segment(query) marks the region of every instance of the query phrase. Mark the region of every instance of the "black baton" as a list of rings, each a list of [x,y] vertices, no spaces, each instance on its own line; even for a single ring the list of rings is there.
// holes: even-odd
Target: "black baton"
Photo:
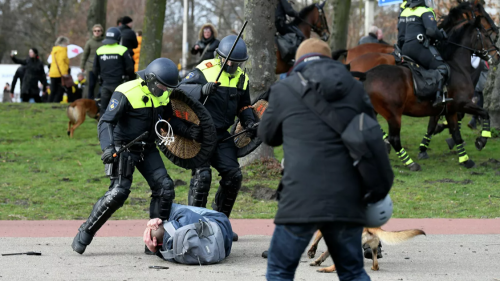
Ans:
[[[129,148],[137,142],[142,140],[143,139],[148,137],[149,132],[147,131],[145,132],[135,139],[133,140],[129,143],[121,148],[115,153],[113,155],[114,159],[115,158],[121,153],[125,150]]]

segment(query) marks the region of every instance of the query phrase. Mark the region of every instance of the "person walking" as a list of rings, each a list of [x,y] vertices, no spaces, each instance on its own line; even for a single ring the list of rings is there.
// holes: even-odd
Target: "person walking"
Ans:
[[[274,221],[276,225],[268,253],[267,280],[293,280],[300,258],[315,232],[320,229],[336,266],[339,279],[365,281],[370,279],[363,267],[363,257],[361,245],[361,236],[367,217],[365,211],[366,203],[377,202],[386,197],[391,187],[374,180],[370,192],[364,189],[365,176],[356,165],[366,165],[363,160],[358,163],[354,162],[342,140],[340,134],[335,131],[298,96],[313,95],[321,96],[325,103],[316,105],[326,110],[333,107],[341,120],[337,120],[343,128],[357,115],[363,113],[374,118],[375,113],[362,84],[353,78],[343,64],[331,59],[331,51],[328,44],[318,39],[313,38],[305,41],[300,45],[295,57],[296,62],[287,78],[278,82],[271,87],[268,106],[260,121],[257,135],[265,143],[271,146],[282,146],[285,153],[284,172],[278,192],[278,210]],[[390,165],[387,157],[383,163]]]
[[[22,102],[29,102],[32,98],[37,104],[42,102],[40,95],[38,86],[38,82],[41,82],[43,86],[44,92],[47,90],[48,86],[43,64],[40,60],[38,54],[38,50],[35,48],[31,48],[28,55],[29,55],[27,59],[18,59],[15,55],[11,55],[11,59],[16,63],[26,66],[22,80],[21,87],[21,98]]]
[[[81,58],[80,67],[82,73],[86,73],[87,81],[87,86],[85,92],[87,92],[82,94],[87,98],[92,99],[96,96],[99,89],[97,81],[97,77],[93,71],[93,64],[97,49],[103,45],[102,41],[104,40],[103,32],[103,28],[101,24],[95,24],[92,28],[92,36],[86,43],[84,47],[84,51]]]
[[[49,102],[54,103],[59,103],[62,101],[63,95],[66,90],[62,83],[62,77],[69,74],[69,59],[67,53],[67,46],[69,43],[69,38],[61,36],[56,39],[55,44],[51,51],[52,61],[49,72],[50,82],[50,91]]]

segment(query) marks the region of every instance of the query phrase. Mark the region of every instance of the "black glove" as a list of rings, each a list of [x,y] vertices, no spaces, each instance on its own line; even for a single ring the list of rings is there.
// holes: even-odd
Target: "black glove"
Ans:
[[[116,153],[115,147],[112,145],[111,145],[104,149],[102,156],[101,155],[101,160],[102,160],[104,164],[109,164],[114,162],[115,161],[115,157],[113,157],[113,154]]]
[[[209,82],[204,85],[203,85],[202,89],[202,93],[204,96],[208,96],[215,93],[216,92],[218,87],[220,84],[220,82]]]
[[[253,137],[257,136],[257,132],[258,126],[255,122],[251,121],[247,121],[245,127],[250,137],[251,138],[255,138]]]
[[[191,138],[196,141],[200,143],[201,143],[202,139],[202,131],[200,126],[196,125],[191,125],[188,132]]]

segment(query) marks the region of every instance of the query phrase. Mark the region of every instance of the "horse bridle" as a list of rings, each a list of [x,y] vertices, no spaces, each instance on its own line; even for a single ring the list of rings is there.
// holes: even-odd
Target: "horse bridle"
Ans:
[[[319,15],[317,20],[313,23],[312,24],[305,20],[299,17],[298,18],[303,22],[307,24],[311,27],[314,32],[321,36],[322,41],[327,41],[329,37],[329,30],[325,15],[323,9],[317,4],[315,4],[318,10]],[[318,29],[317,25],[319,21],[321,21],[320,25],[322,29]],[[322,35],[326,29],[327,34]]]
[[[488,49],[484,49],[484,43],[482,34],[480,28],[476,27],[476,31],[477,33],[476,38],[476,43],[473,44],[473,46],[476,46],[478,41],[480,41],[481,49],[474,49],[454,42],[448,41],[449,44],[455,45],[468,50],[472,51],[476,56],[484,58],[488,58],[488,62],[492,64],[492,57],[489,53],[492,51],[496,51],[500,55],[499,49],[496,45],[494,40],[491,35],[496,29],[491,25],[489,29],[485,29],[481,23],[481,29],[483,29],[492,44],[491,43],[492,47]],[[476,10],[473,10],[471,14],[472,16],[472,20],[476,20],[476,16],[475,14]],[[498,41],[498,28],[496,28],[497,38]],[[458,23],[459,24],[468,20],[464,20]],[[488,33],[491,31],[490,35]]]

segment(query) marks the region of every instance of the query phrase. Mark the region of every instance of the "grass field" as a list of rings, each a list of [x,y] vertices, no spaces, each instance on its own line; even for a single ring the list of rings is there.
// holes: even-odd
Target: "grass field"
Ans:
[[[65,112],[66,106],[46,104],[0,104],[0,220],[85,219],[96,201],[108,189],[109,181],[104,175],[104,167],[100,159],[101,152],[96,134],[96,122],[89,118],[76,132],[73,140],[66,135],[67,119]],[[473,143],[477,134],[466,127],[462,130],[468,154],[476,163],[476,168],[468,170],[458,165],[458,155],[449,151],[444,140],[449,136],[444,133],[433,138],[429,152],[430,160],[417,160],[419,144],[426,130],[427,119],[403,118],[402,143],[412,158],[422,166],[422,172],[411,172],[402,165],[393,151],[390,156],[396,177],[391,193],[395,206],[394,217],[421,218],[439,217],[443,218],[491,218],[500,217],[500,162],[500,139],[490,139],[485,149],[480,152],[475,149]],[[231,218],[273,218],[278,206],[273,196],[279,181],[279,163],[274,160],[243,167],[244,183]],[[148,219],[150,189],[140,174],[136,172],[131,194],[123,207],[113,215],[113,219]],[[175,166],[165,159],[167,170],[176,183],[176,203],[186,203],[190,176],[190,171]],[[212,202],[220,178],[214,173],[209,202]],[[283,149],[275,149],[278,160],[283,157]],[[380,122],[386,131],[386,122]],[[469,116],[463,121],[468,123]]]

